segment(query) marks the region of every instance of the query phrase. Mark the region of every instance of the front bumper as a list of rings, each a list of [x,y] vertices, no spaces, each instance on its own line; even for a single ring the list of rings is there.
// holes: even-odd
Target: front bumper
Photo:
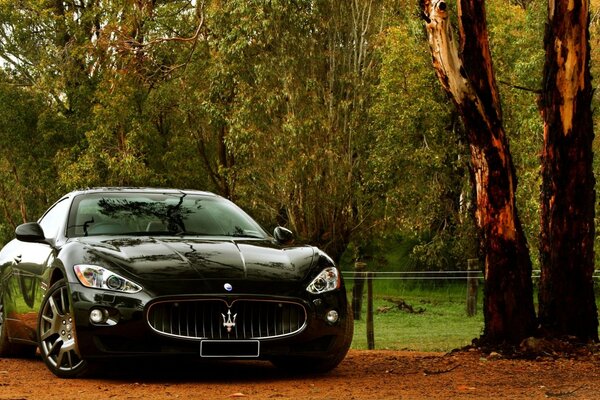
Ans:
[[[124,294],[87,288],[77,283],[71,283],[70,288],[75,319],[78,348],[82,357],[87,359],[113,357],[186,355],[200,357],[201,341],[206,340],[255,340],[260,342],[258,359],[266,359],[290,356],[317,357],[322,358],[342,351],[352,333],[349,329],[346,297],[344,289],[315,296],[302,292],[288,293],[284,296],[247,294],[194,294],[155,296],[143,291],[136,294]],[[281,335],[276,332],[255,338],[250,335],[234,337],[226,333],[226,328],[219,322],[227,322],[225,315],[227,307],[243,301],[251,301],[298,304],[305,310],[305,324],[294,332]],[[183,334],[175,329],[167,333],[158,331],[148,321],[149,310],[152,306],[160,303],[187,302],[191,303],[210,301],[225,304],[223,308],[214,310],[214,318],[223,329],[220,333],[202,334],[189,334],[194,330],[189,328]],[[99,308],[108,315],[108,321],[96,324],[90,321],[90,311],[95,308]],[[334,323],[327,322],[326,313],[333,309],[339,312],[339,319]],[[186,319],[186,324],[193,324],[194,316]],[[234,354],[221,358],[236,358]],[[166,323],[171,323],[170,316]]]

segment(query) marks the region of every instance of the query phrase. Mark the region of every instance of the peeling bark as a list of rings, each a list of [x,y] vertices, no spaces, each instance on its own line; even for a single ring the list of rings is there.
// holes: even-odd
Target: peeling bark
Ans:
[[[481,245],[485,260],[485,293],[484,306],[485,330],[482,339],[494,343],[506,341],[516,343],[533,333],[536,325],[531,278],[531,262],[525,237],[517,213],[515,201],[516,177],[503,126],[499,96],[494,76],[491,55],[489,47],[484,2],[476,0],[461,0],[458,5],[460,44],[454,38],[450,24],[447,3],[443,0],[422,0],[422,8],[435,70],[442,85],[456,106],[466,130],[471,154],[471,177],[476,193],[476,222],[479,229]]]
[[[592,90],[589,62],[589,4],[587,0],[549,0],[548,20],[545,39],[546,61],[544,72],[544,88],[540,100],[542,116],[544,121],[544,146],[542,154],[541,234],[540,247],[541,273],[539,299],[539,315],[542,328],[548,336],[574,335],[583,340],[598,340],[598,318],[593,288],[594,256],[594,223],[595,181],[592,168],[593,121],[591,108]]]

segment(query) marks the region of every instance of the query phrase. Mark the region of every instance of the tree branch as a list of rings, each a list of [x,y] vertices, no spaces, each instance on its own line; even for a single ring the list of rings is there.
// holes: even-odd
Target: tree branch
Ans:
[[[525,91],[534,93],[539,95],[543,93],[541,89],[534,89],[528,88],[523,86],[515,85],[509,82],[501,80],[497,81],[502,84],[511,88]]]
[[[143,48],[163,43],[170,42],[178,42],[187,43],[191,42],[196,43],[200,35],[201,30],[204,25],[204,14],[202,11],[204,7],[204,0],[199,4],[197,13],[198,15],[199,21],[195,31],[194,35],[190,37],[164,37],[151,40],[145,43],[141,43],[133,39],[126,40],[126,43],[135,48]]]

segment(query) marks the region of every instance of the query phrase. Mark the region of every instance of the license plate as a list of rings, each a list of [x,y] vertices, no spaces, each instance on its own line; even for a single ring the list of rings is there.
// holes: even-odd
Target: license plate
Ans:
[[[222,358],[227,357],[241,357],[254,358],[259,357],[260,351],[260,344],[258,340],[204,340],[200,342],[200,357],[218,357]]]

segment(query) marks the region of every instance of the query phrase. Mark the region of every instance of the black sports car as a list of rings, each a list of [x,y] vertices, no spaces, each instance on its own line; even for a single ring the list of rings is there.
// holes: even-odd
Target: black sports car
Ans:
[[[187,190],[118,188],[99,188],[69,193],[58,201],[36,222],[17,226],[15,238],[0,251],[0,356],[33,354],[38,346],[42,357],[50,370],[60,378],[84,376],[98,359],[121,356],[188,355],[204,358],[265,358],[280,367],[305,368],[309,371],[328,371],[341,363],[350,345],[353,327],[341,273],[327,255],[315,247],[294,245],[291,231],[278,226],[271,237],[252,219],[232,202],[211,193]]]

